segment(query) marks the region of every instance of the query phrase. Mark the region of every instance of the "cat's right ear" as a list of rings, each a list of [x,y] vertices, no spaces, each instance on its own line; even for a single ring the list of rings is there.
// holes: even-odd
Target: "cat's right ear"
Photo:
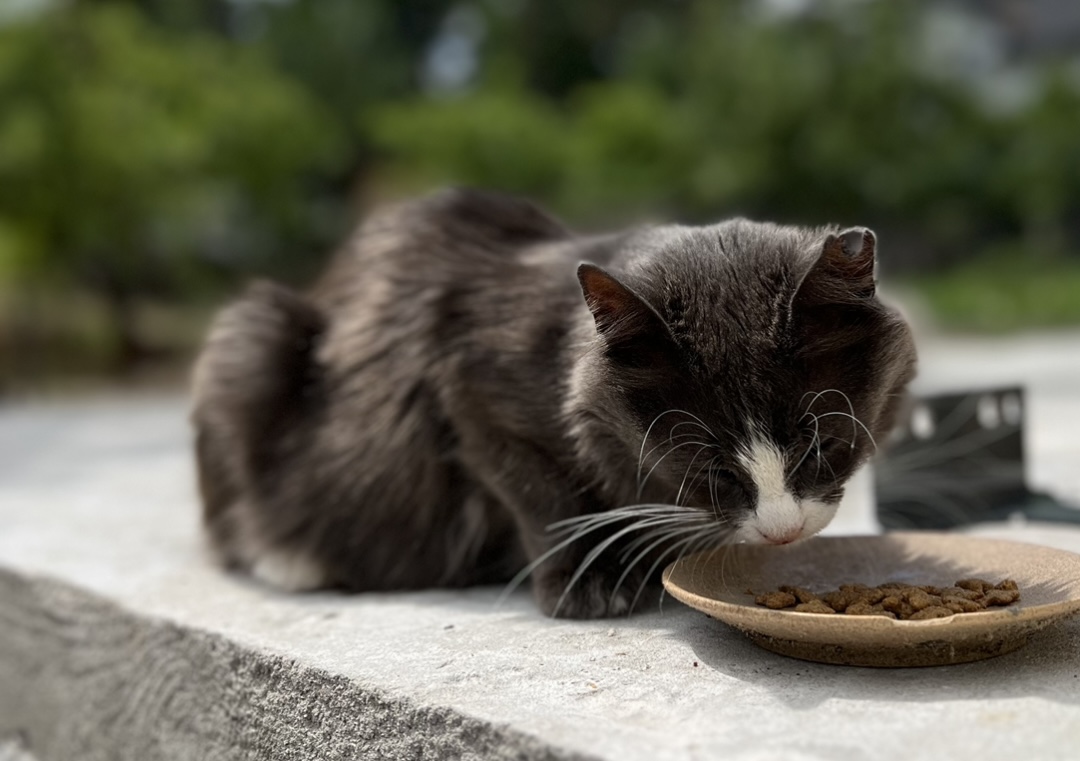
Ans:
[[[867,228],[857,227],[847,229],[837,234],[829,234],[824,243],[820,263],[846,284],[852,296],[864,299],[874,297],[876,290],[876,251],[877,243],[875,234]]]
[[[804,304],[855,304],[864,303],[874,297],[876,292],[876,235],[865,227],[848,228],[836,234],[829,234],[824,241],[818,260],[804,278],[798,289],[797,301]]]
[[[674,344],[668,326],[652,306],[608,272],[591,263],[580,263],[577,272],[584,298],[593,316],[598,334],[604,338],[609,356],[623,364],[643,367],[658,361],[661,353],[666,353]]]

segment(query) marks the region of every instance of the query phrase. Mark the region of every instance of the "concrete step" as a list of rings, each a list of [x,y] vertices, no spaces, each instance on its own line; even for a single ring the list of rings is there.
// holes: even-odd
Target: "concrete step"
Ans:
[[[205,557],[200,539],[184,401],[176,398],[127,398],[0,408],[0,760],[9,761],[84,759],[538,759],[542,758],[663,759],[956,759],[1075,758],[1080,727],[1080,620],[1045,633],[1020,650],[992,661],[944,668],[886,671],[833,667],[791,660],[759,650],[736,632],[670,600],[630,619],[585,623],[546,620],[523,592],[496,609],[497,589],[370,595],[282,595],[220,572]],[[1030,527],[983,530],[1080,550],[1080,531]],[[1061,456],[1076,456],[1076,434],[1050,437]],[[1046,426],[1076,423],[1060,416]]]

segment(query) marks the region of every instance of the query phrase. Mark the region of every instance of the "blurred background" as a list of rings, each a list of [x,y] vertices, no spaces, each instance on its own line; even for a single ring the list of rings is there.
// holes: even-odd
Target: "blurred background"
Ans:
[[[180,383],[211,314],[245,279],[259,274],[302,285],[371,205],[454,182],[528,194],[583,231],[652,220],[706,222],[737,214],[795,223],[868,224],[880,234],[884,277],[909,305],[943,331],[992,333],[1080,325],[1080,4],[1067,0],[588,0],[0,0],[0,395],[61,392],[89,384]]]

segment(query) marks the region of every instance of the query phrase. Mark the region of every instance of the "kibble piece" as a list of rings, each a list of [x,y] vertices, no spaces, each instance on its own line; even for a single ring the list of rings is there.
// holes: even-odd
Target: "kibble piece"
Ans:
[[[845,584],[832,591],[819,595],[805,588],[793,586],[781,586],[778,591],[760,595],[756,599],[757,603],[775,609],[794,608],[795,612],[829,613],[844,613],[848,615],[879,616],[902,620],[924,620],[980,611],[992,605],[997,606],[1009,605],[1021,598],[1017,582],[1008,579],[995,584],[979,579],[962,579],[952,586],[942,587],[931,585],[914,586],[895,582],[889,582],[873,588],[862,584]]]
[[[763,605],[771,609],[781,609],[790,607],[796,604],[796,597],[790,593],[777,591],[757,596],[755,600],[756,604]]]
[[[922,620],[942,618],[954,615],[953,611],[946,607],[940,606],[931,606],[915,612],[907,620]]]
[[[960,597],[971,600],[977,600],[982,597],[982,593],[977,591],[966,589],[956,586],[941,588],[941,594],[942,598],[947,597]]]
[[[890,592],[900,591],[908,589],[910,585],[900,582],[894,581],[890,581],[877,586],[877,588]]]
[[[860,589],[852,585],[845,585],[838,590],[822,596],[822,600],[837,612],[844,612],[848,606],[857,602],[864,601],[864,595],[868,592],[867,588]]]
[[[844,612],[851,601],[847,595],[840,591],[833,591],[822,596],[822,601],[838,612]]]
[[[915,608],[901,596],[897,595],[891,595],[882,600],[881,604],[883,609],[895,613],[899,619],[906,619],[915,613]]]
[[[1001,606],[1010,604],[1019,600],[1019,592],[1016,590],[1000,589],[991,589],[986,594],[983,599],[986,605]]]
[[[845,612],[848,615],[863,615],[896,618],[896,614],[885,610],[878,606],[867,602],[858,602],[848,606]]]
[[[905,594],[905,598],[910,605],[917,611],[934,606],[940,606],[942,603],[942,598],[936,595],[931,595],[919,588],[913,588]]]
[[[855,584],[844,584],[839,587],[840,591],[841,591],[853,594],[860,594],[869,591],[870,587],[866,585],[857,583]]]
[[[799,603],[804,604],[820,600],[821,597],[802,587],[788,586],[780,586],[779,591],[793,595]]]
[[[881,602],[887,595],[886,591],[879,588],[871,588],[863,598],[868,604],[875,605]]]
[[[950,596],[941,598],[942,605],[957,613],[962,612],[977,612],[985,609],[985,606],[976,601],[960,597]]]

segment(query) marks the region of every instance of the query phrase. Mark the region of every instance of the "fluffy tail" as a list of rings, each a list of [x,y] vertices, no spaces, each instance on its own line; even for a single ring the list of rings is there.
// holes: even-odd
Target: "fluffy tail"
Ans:
[[[271,466],[267,459],[280,435],[294,425],[305,406],[311,404],[318,377],[313,351],[326,327],[325,317],[315,307],[290,290],[270,282],[258,282],[216,317],[195,367],[193,421],[196,428],[196,451],[205,522],[215,543],[228,561],[239,562],[233,540],[237,529],[229,515],[230,507],[249,496],[260,471]]]

